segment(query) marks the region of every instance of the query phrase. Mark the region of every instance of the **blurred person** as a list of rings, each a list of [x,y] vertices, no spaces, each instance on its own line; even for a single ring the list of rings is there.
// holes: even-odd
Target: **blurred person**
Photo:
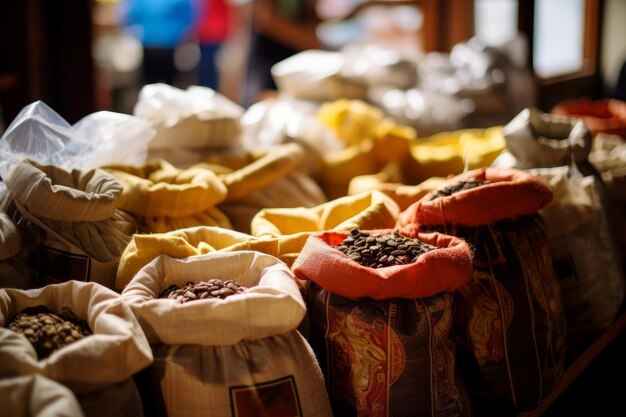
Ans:
[[[231,7],[227,0],[195,0],[197,3],[197,28],[196,33],[200,54],[200,58],[198,70],[198,84],[219,91],[219,70],[217,64],[217,60],[222,46],[228,38],[231,27],[231,22],[234,17]]]
[[[316,34],[316,28],[320,20],[316,12],[316,0],[253,0],[254,4],[251,29],[251,38],[243,102],[244,106],[249,106],[260,99],[269,92],[277,90],[271,74],[271,66],[299,52],[309,49],[323,49],[322,44]]]
[[[147,84],[162,82],[172,85],[177,72],[174,60],[175,49],[184,41],[193,35],[194,25],[194,9],[192,0],[125,0],[121,6],[122,22],[142,44],[143,50],[142,83]]]

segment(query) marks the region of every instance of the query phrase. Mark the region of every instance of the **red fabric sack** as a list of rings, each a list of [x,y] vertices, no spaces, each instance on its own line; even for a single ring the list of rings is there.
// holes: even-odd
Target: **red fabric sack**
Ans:
[[[557,115],[582,118],[594,138],[599,133],[618,135],[626,139],[626,102],[615,99],[604,99],[593,101],[588,98],[587,97],[563,101],[559,103],[552,109],[551,113]]]
[[[453,291],[468,281],[472,274],[472,260],[470,248],[463,240],[438,233],[418,233],[408,230],[400,233],[407,237],[416,238],[437,248],[420,256],[417,261],[410,264],[392,266],[381,268],[372,268],[361,265],[330,245],[339,245],[348,236],[349,232],[332,231],[318,233],[310,236],[292,267],[297,278],[304,280],[311,280],[329,292],[348,298],[355,299],[367,297],[377,300],[392,298],[419,298],[428,297],[446,291]],[[372,236],[392,233],[392,230],[365,231]]]
[[[469,226],[478,226],[495,223],[501,220],[534,213],[547,204],[552,200],[552,193],[548,185],[541,179],[525,171],[514,169],[484,167],[455,176],[438,187],[442,189],[470,179],[478,181],[490,181],[490,184],[486,184],[474,189],[460,191],[451,195],[431,200],[433,193],[428,194],[400,214],[397,226],[402,227],[414,224],[438,225],[453,224]]]

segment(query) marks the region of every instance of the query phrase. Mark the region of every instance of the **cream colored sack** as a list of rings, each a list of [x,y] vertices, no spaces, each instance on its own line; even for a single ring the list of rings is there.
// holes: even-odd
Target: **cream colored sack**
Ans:
[[[25,375],[0,380],[0,410],[10,410],[10,417],[84,417],[82,410],[73,393],[66,387],[52,380],[40,375]]]
[[[186,416],[281,415],[332,416],[320,368],[310,347],[296,329],[305,316],[305,305],[290,269],[275,257],[253,251],[209,253],[179,260],[162,254],[139,271],[121,294],[128,301],[153,345],[156,362],[141,375],[144,381],[142,396],[150,398],[156,409],[146,409],[146,414],[153,416],[166,415],[170,417]],[[197,282],[211,278],[232,279],[248,289],[225,299],[207,299],[180,304],[175,300],[158,298],[159,294],[171,284],[182,286],[188,281]]]
[[[0,378],[38,374],[63,384],[72,390],[79,400],[86,416],[136,415],[136,410],[141,408],[132,378],[135,373],[149,365],[153,358],[149,345],[143,332],[128,305],[123,302],[118,294],[96,283],[70,281],[62,284],[49,285],[40,289],[27,290],[5,289],[0,291]],[[54,312],[61,312],[63,307],[69,307],[76,317],[87,322],[93,334],[53,352],[47,359],[38,360],[34,347],[22,336],[6,328],[14,316],[26,308],[42,305]],[[116,395],[107,395],[107,390],[113,390]]]
[[[583,176],[573,167],[562,166],[553,168],[531,169],[530,171],[550,184],[554,197],[551,203],[539,211],[544,218],[553,262],[560,282],[563,305],[568,322],[568,330],[571,334],[604,329],[612,323],[622,303],[624,292],[624,283],[619,266],[612,255],[613,243],[605,222],[600,194],[593,176]]]
[[[136,232],[136,223],[132,217],[117,209],[123,186],[112,176],[102,170],[79,171],[75,170],[70,172],[51,165],[42,165],[32,160],[22,160],[14,166],[5,179],[8,189],[21,216],[30,223],[43,231],[42,238],[38,243],[31,267],[39,274],[42,285],[61,282],[70,279],[96,282],[113,289],[119,259],[132,234]]]

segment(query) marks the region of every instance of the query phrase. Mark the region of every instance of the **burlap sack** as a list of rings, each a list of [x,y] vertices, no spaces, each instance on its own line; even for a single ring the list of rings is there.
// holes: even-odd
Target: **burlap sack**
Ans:
[[[74,395],[68,388],[52,380],[40,375],[25,375],[0,380],[0,409],[10,413],[10,417],[42,417],[47,416],[70,417],[84,417],[84,413]]]
[[[462,382],[455,369],[455,344],[453,336],[452,291],[471,277],[471,255],[468,245],[458,239],[436,234],[410,235],[440,248],[421,256],[417,263],[376,269],[364,267],[330,246],[344,239],[345,233],[329,232],[312,236],[292,267],[297,278],[309,280],[307,301],[309,309],[310,333],[309,339],[325,373],[327,387],[335,415],[454,416],[471,415],[471,405]]]
[[[218,251],[229,251],[252,250],[262,252],[274,256],[278,255],[278,243],[277,239],[260,238],[224,228],[205,226],[181,229],[166,233],[135,234],[129,243],[120,260],[116,283],[116,289],[121,292],[138,271],[159,255],[166,254],[175,258],[183,258]]]
[[[66,283],[50,285],[40,289],[30,290],[5,289],[0,291],[0,377],[5,378],[14,376],[39,374],[65,385],[76,395],[86,416],[105,416],[118,415],[131,416],[142,415],[141,402],[132,379],[133,375],[150,364],[153,357],[147,340],[131,310],[120,298],[118,294],[96,283],[71,281]],[[61,312],[64,307],[69,307],[76,317],[87,322],[93,334],[55,351],[47,359],[39,360],[33,347],[24,337],[6,328],[15,315],[26,308],[42,305],[54,312]]]
[[[20,231],[6,213],[0,211],[0,288],[18,288],[22,289],[33,288],[36,284],[37,278],[36,273],[23,262],[17,255],[20,254],[22,237]],[[26,248],[25,252],[29,251]]]
[[[600,173],[588,160],[592,146],[592,135],[582,119],[544,113],[536,109],[526,109],[513,119],[504,129],[507,151],[496,160],[494,164],[524,169],[564,167],[556,175],[564,180],[568,197],[575,196],[590,198],[593,209],[592,225],[584,226],[572,236],[558,241],[550,241],[550,249],[559,279],[563,281],[563,287],[567,292],[566,306],[581,305],[580,300],[587,299],[592,294],[585,294],[586,290],[581,288],[581,293],[576,295],[579,277],[587,275],[582,281],[591,282],[599,279],[605,282],[596,284],[601,287],[614,289],[618,292],[605,295],[593,303],[599,307],[592,307],[586,312],[577,312],[567,308],[568,318],[573,314],[570,335],[570,344],[577,344],[579,339],[589,337],[576,332],[586,328],[596,331],[608,324],[606,314],[586,325],[581,322],[581,318],[591,319],[592,310],[596,312],[618,311],[624,295],[624,279],[622,261],[619,257],[614,227],[608,217],[606,188]],[[547,223],[548,230],[562,228],[564,215],[556,213],[551,217],[559,223]],[[593,180],[591,185],[582,184],[585,193],[581,193],[580,185],[571,185],[570,181],[577,181],[581,184],[580,176]],[[571,206],[576,200],[569,200],[564,204]],[[597,254],[592,257],[582,251]],[[554,177],[554,173],[547,176]]]
[[[74,170],[70,172],[51,165],[42,165],[26,158],[15,165],[4,180],[21,218],[40,230],[34,254],[29,257],[30,266],[39,276],[39,285],[65,281],[69,279],[96,282],[113,289],[119,259],[132,234],[136,232],[136,223],[132,217],[117,209],[122,186],[114,177],[99,169],[87,171]]]
[[[131,166],[109,166],[104,168],[118,179],[124,186],[120,204],[120,208],[134,215],[138,222],[140,232],[163,233],[180,228],[206,225],[232,228],[228,218],[214,206],[225,199],[226,188],[213,171],[201,168],[178,169],[164,160],[156,160],[139,167]]]
[[[0,261],[4,261],[14,256],[19,252],[21,244],[21,235],[18,229],[6,213],[0,211]]]
[[[590,161],[600,172],[607,189],[608,208],[611,224],[613,225],[620,249],[623,265],[626,266],[626,216],[623,215],[626,211],[626,143],[621,137],[613,135],[598,134],[594,139],[592,151],[589,156]]]
[[[558,280],[554,271],[543,219],[536,213],[552,199],[550,188],[545,182],[527,172],[513,169],[484,168],[463,173],[448,180],[436,190],[421,199],[400,215],[399,225],[420,230],[436,230],[464,239],[473,249],[473,278],[456,291],[454,309],[458,348],[459,366],[476,408],[482,412],[491,407],[502,413],[537,407],[552,391],[559,382],[564,367],[566,326]],[[468,180],[489,183],[435,198],[435,193]]]
[[[1,246],[2,257],[0,261],[0,288],[16,288],[23,289],[34,288],[37,284],[37,272],[28,266],[30,258],[36,246],[36,237],[38,233],[35,227],[28,222],[24,222],[4,182],[0,182],[0,228],[2,229]]]
[[[551,254],[560,282],[563,304],[568,323],[568,330],[573,338],[579,333],[604,329],[612,323],[620,309],[624,298],[624,282],[614,262],[606,253],[611,253],[611,238],[602,222],[602,204],[593,176],[582,176],[575,168],[565,166],[552,168],[534,169],[529,171],[548,182],[554,191],[555,200],[540,211],[546,222]]]
[[[155,409],[146,406],[146,411],[155,416],[165,415],[169,416],[294,415],[330,416],[331,412],[320,368],[310,347],[296,329],[306,314],[305,305],[292,274],[287,266],[274,257],[253,251],[213,253],[177,259],[162,254],[139,271],[122,293],[133,309],[153,346],[156,362],[142,374],[144,396]],[[197,282],[211,278],[232,279],[248,289],[225,299],[209,299],[180,304],[175,300],[157,298],[171,284],[184,285],[188,281]]]

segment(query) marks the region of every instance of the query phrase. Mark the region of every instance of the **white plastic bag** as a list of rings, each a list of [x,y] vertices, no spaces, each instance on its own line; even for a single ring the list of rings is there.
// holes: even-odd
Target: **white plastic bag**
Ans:
[[[108,112],[99,112],[88,115],[72,126],[51,108],[42,101],[37,101],[23,108],[7,129],[0,140],[0,176],[4,177],[16,163],[25,158],[29,158],[43,164],[52,165],[67,169],[89,169],[107,164],[120,163],[138,163],[145,162],[148,142],[154,137],[155,132],[146,121],[133,116]]]

